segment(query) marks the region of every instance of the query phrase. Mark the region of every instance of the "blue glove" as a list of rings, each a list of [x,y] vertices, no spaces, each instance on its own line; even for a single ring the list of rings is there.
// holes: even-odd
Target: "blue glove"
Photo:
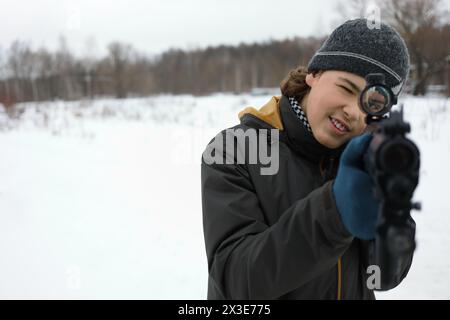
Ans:
[[[373,181],[369,174],[365,171],[363,161],[363,156],[372,138],[368,133],[351,140],[344,151],[341,157],[337,175],[332,187],[333,192],[338,211],[347,230],[355,237],[365,240],[370,240],[375,237],[376,225],[379,208],[379,201],[376,200],[373,194]]]

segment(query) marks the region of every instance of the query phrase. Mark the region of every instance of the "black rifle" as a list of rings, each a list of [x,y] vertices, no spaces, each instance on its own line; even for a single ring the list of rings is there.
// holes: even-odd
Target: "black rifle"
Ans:
[[[413,141],[407,138],[406,134],[410,132],[410,125],[403,120],[403,106],[400,107],[400,111],[390,111],[393,105],[397,104],[397,99],[389,88],[385,84],[383,74],[369,74],[366,78],[367,84],[365,89],[361,92],[359,104],[363,111],[367,114],[366,123],[374,128],[373,137],[364,158],[365,168],[372,178],[375,186],[374,191],[375,196],[380,202],[380,210],[378,215],[377,230],[374,255],[375,263],[381,270],[381,290],[390,289],[398,282],[402,261],[415,250],[415,227],[410,215],[412,209],[420,210],[420,203],[413,203],[412,198],[419,181],[420,155],[419,149]]]

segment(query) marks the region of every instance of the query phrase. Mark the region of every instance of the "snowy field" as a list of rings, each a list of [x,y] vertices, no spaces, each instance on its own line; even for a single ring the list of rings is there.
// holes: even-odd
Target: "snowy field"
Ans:
[[[163,96],[135,99],[20,104],[15,111],[21,118],[10,120],[0,106],[0,275],[0,298],[51,299],[206,299],[207,265],[203,239],[200,185],[200,155],[209,140],[222,129],[238,124],[237,112],[247,106],[262,106],[270,96],[220,95],[203,97],[181,96]],[[399,287],[389,292],[376,295],[380,299],[450,299],[450,205],[447,198],[450,172],[447,167],[450,156],[450,101],[435,97],[419,98],[408,97],[404,100],[406,107],[406,119],[412,123],[412,137],[419,146],[422,156],[421,178],[414,198],[422,202],[423,210],[413,214],[416,221],[418,246],[410,273]]]

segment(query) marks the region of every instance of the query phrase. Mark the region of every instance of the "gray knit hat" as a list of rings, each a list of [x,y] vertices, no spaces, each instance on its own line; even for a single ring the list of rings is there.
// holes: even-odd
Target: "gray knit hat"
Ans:
[[[372,22],[366,19],[360,18],[348,21],[336,28],[311,59],[308,65],[308,72],[323,70],[335,70],[344,71],[356,74],[363,77],[370,73],[384,73],[386,84],[390,87],[395,95],[398,96],[409,74],[409,57],[408,50],[404,41],[397,31],[387,24],[381,22],[379,28],[369,28]]]

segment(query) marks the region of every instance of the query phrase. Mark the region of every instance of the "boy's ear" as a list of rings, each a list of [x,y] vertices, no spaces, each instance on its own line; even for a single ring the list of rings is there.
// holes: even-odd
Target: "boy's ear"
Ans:
[[[309,85],[308,86],[312,87],[315,82],[317,81],[320,76],[320,74],[319,73],[315,75],[312,73],[308,73],[305,78],[305,82]]]

